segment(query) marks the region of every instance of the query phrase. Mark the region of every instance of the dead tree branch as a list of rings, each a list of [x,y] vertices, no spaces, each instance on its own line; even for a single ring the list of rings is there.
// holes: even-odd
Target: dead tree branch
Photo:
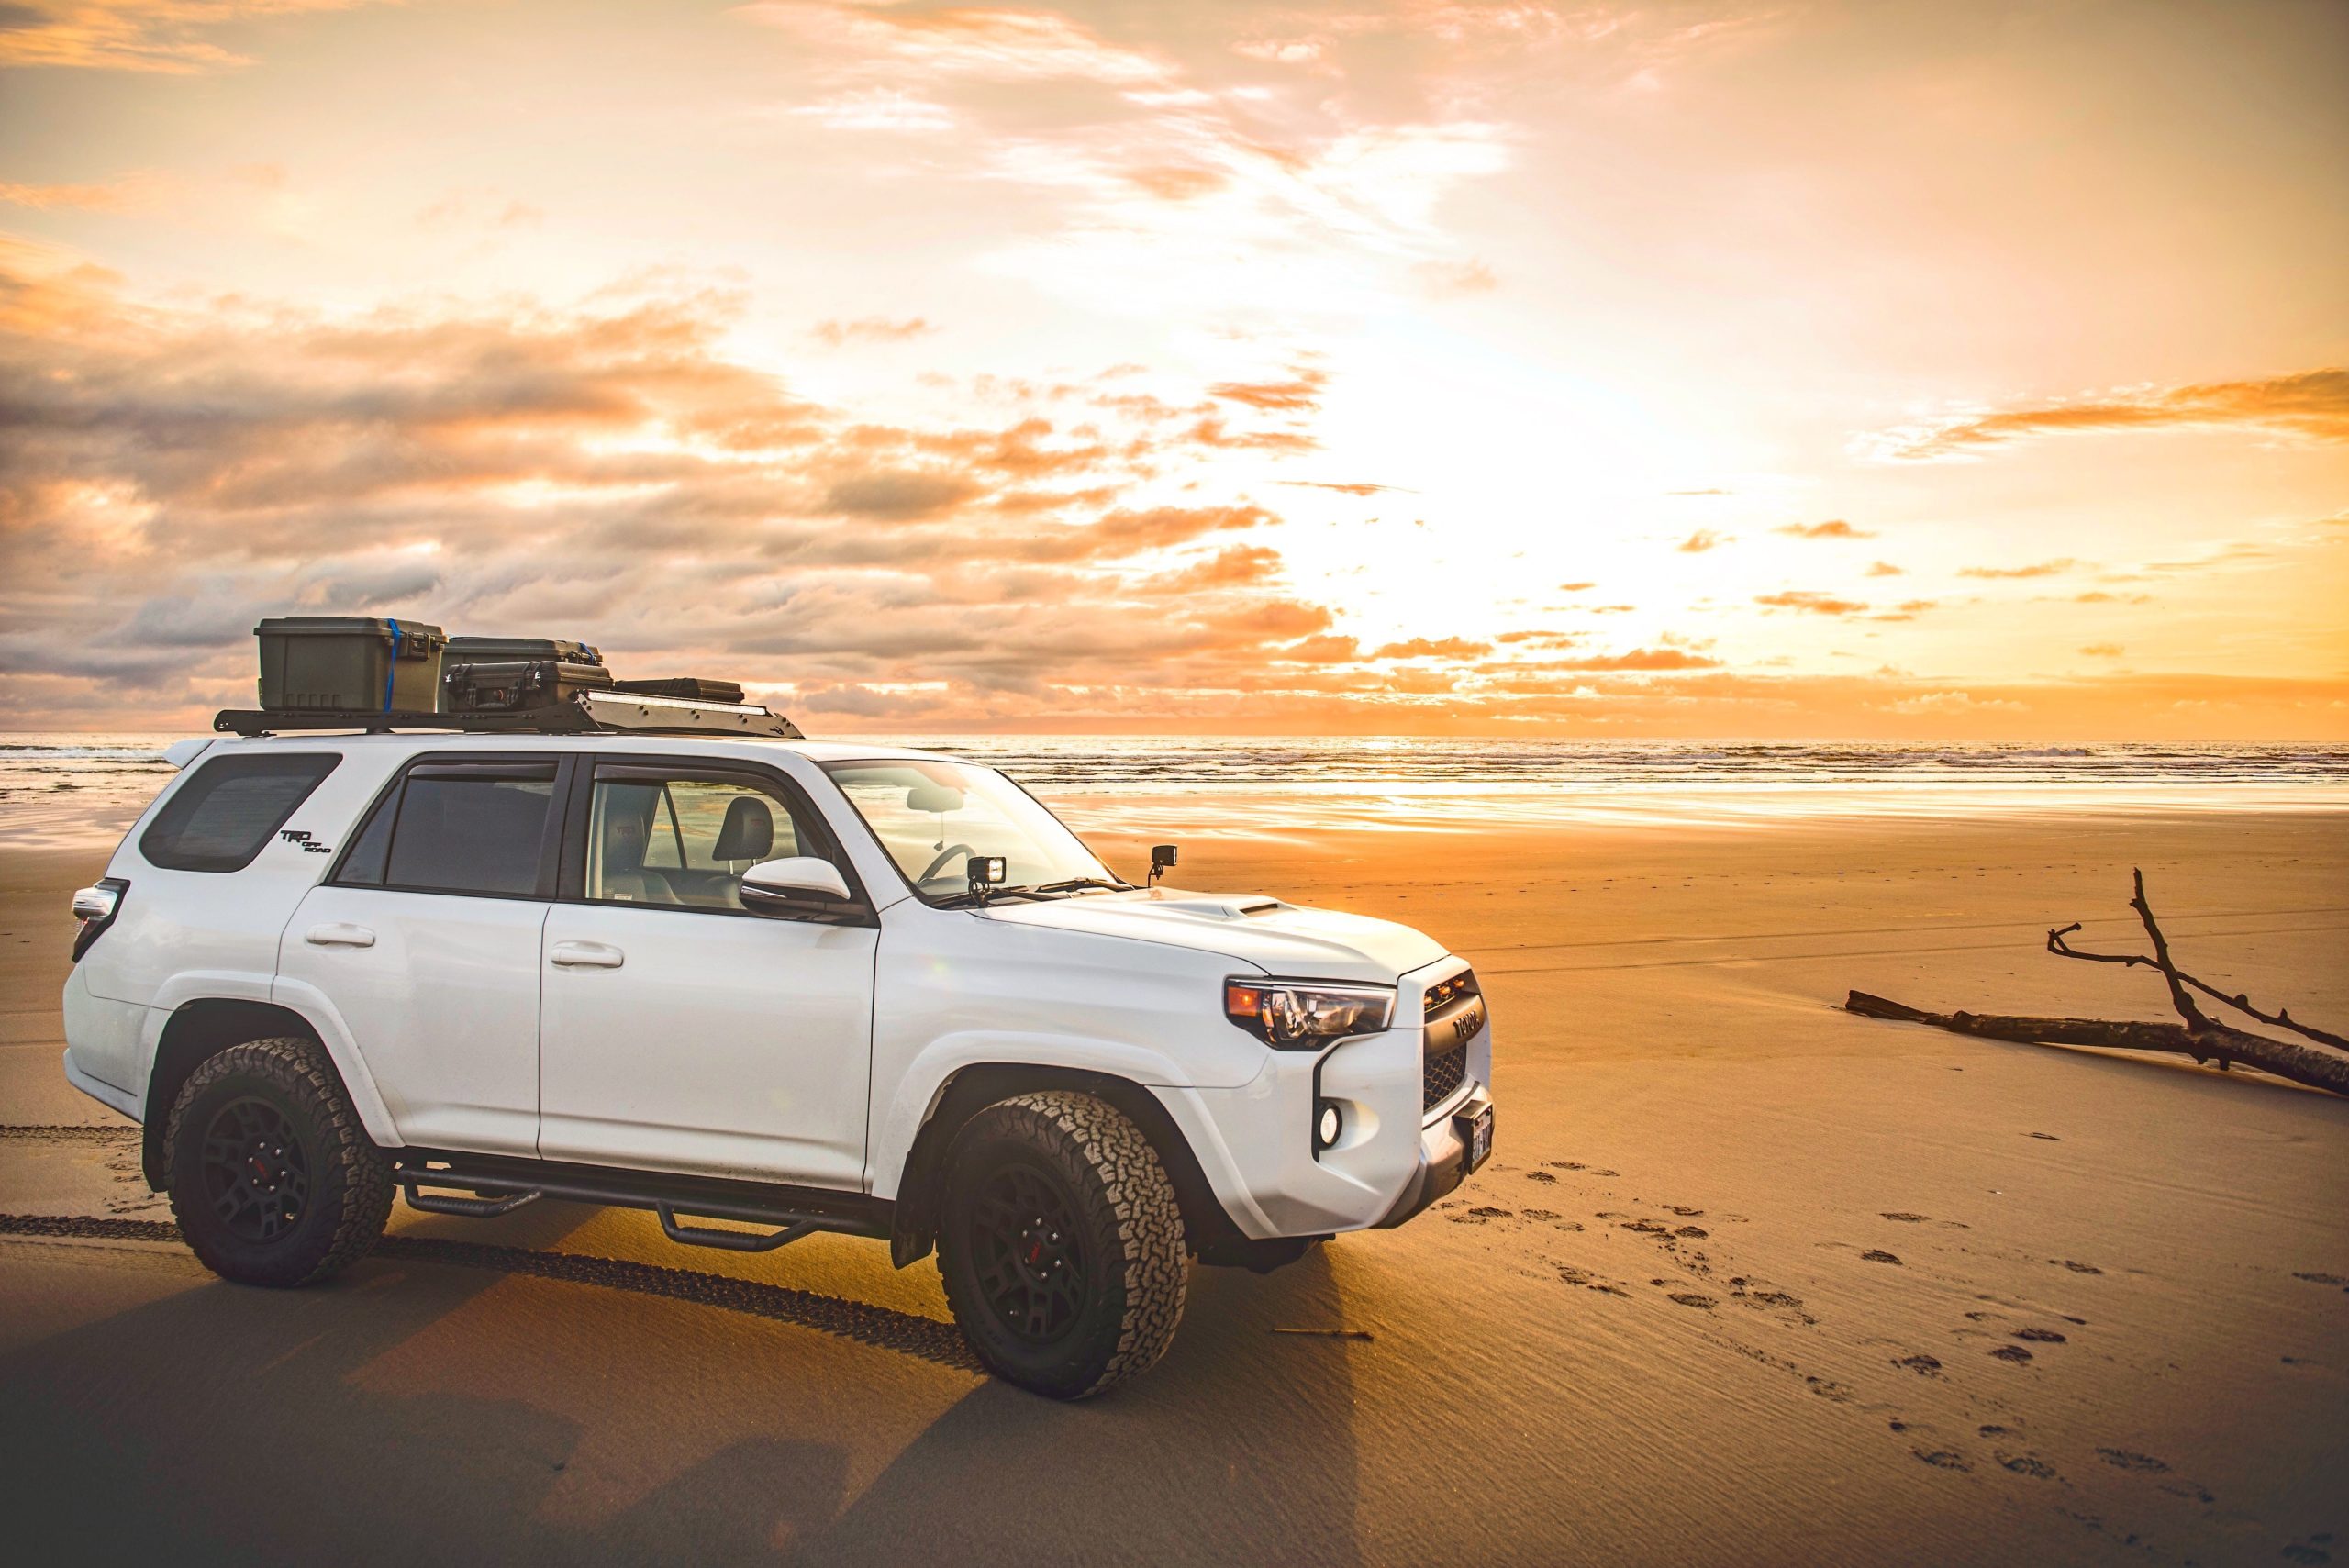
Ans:
[[[1929,1012],[1854,990],[1847,996],[1846,1010],[1863,1017],[1929,1025],[1962,1034],[2028,1044],[2071,1045],[2158,1051],[2189,1056],[2199,1062],[2239,1061],[2292,1082],[2349,1096],[2349,1059],[2291,1042],[2276,1040],[2208,1021],[2200,1032],[2175,1024],[2038,1017]]]
[[[2078,922],[2047,932],[2047,950],[2057,956],[2087,962],[2146,967],[2160,970],[2170,988],[2173,1003],[2192,1029],[2224,1029],[2203,1015],[2187,993],[2189,987],[2264,1024],[2295,1032],[2324,1045],[2349,1051],[2349,1038],[2292,1019],[2287,1007],[2269,1015],[2254,1006],[2243,992],[2230,995],[2205,981],[2179,970],[2170,962],[2166,941],[2151,910],[2141,869],[2133,873],[2134,895],[2132,903],[2154,944],[2155,956],[2094,953],[2072,948],[2064,939],[2083,928]]]

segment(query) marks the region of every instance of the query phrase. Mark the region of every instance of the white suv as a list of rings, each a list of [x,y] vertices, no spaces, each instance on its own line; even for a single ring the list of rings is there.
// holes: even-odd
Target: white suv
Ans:
[[[295,735],[183,743],[182,768],[74,906],[83,922],[64,999],[69,1080],[145,1126],[145,1168],[199,1259],[228,1279],[284,1287],[319,1282],[365,1252],[384,1227],[394,1189],[433,1214],[499,1215],[540,1195],[651,1209],[676,1241],[760,1251],[819,1229],[886,1239],[900,1267],[936,1251],[955,1318],[991,1370],[1040,1393],[1080,1397],[1152,1365],[1170,1342],[1186,1292],[1187,1257],[1269,1270],[1336,1231],[1397,1225],[1459,1184],[1490,1151],[1490,1029],[1469,965],[1409,928],[1254,896],[1182,893],[1121,880],[1021,787],[993,769],[931,754],[846,744],[633,735]]]

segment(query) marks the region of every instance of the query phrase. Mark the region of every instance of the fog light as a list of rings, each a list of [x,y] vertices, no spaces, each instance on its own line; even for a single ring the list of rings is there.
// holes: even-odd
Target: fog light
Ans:
[[[1335,1145],[1342,1131],[1342,1116],[1336,1103],[1323,1101],[1319,1110],[1316,1124],[1317,1148],[1326,1150]]]

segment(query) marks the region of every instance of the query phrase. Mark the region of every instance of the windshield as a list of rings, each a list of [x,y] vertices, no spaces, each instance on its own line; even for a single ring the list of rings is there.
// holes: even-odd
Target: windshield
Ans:
[[[1058,818],[1003,774],[982,765],[924,759],[829,762],[823,765],[919,895],[933,900],[968,892],[968,857],[1002,855],[1007,861],[1005,889],[1052,889],[1063,884],[1122,884]]]

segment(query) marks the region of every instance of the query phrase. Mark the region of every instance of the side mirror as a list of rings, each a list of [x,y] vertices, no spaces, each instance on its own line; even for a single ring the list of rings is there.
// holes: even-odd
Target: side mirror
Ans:
[[[1148,884],[1154,884],[1164,872],[1176,866],[1179,856],[1179,847],[1172,844],[1163,844],[1152,847]]]
[[[852,902],[852,895],[839,869],[827,861],[813,857],[791,857],[763,862],[744,872],[738,890],[744,909],[763,915],[799,916],[839,912]]]

